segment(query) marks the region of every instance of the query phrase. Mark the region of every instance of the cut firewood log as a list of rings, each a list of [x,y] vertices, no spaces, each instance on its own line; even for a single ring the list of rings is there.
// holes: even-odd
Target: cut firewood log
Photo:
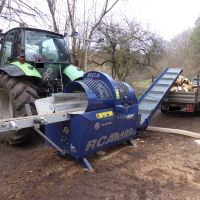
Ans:
[[[191,85],[190,85],[187,87],[188,91],[192,91],[193,89]]]
[[[191,84],[191,82],[188,78],[184,78],[183,83],[187,84]]]
[[[178,91],[182,91],[183,90],[181,86],[176,87],[178,88]]]
[[[174,86],[169,90],[173,92],[174,91],[178,92],[176,91],[178,91],[177,87]]]
[[[174,85],[177,86],[183,85],[182,84],[184,80],[183,76],[180,75],[180,77],[179,75]]]
[[[188,90],[187,86],[183,87],[182,87],[185,92],[188,92]]]
[[[189,85],[185,83],[184,84],[183,82],[182,87],[187,87]]]
[[[196,92],[197,90],[197,85],[194,85],[190,79],[189,81],[189,79],[182,76],[179,76],[174,84],[174,85],[170,90],[170,91],[175,92],[181,91],[188,92]]]

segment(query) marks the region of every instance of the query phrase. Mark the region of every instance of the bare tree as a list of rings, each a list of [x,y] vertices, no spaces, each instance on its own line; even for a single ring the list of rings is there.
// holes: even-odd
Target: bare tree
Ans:
[[[191,38],[191,30],[188,30],[181,33],[176,36],[170,41],[166,43],[165,48],[166,53],[161,62],[163,62],[163,65],[172,66],[186,66],[189,62],[189,58],[191,54],[191,47],[190,49],[191,43],[190,36]]]
[[[97,28],[107,13],[112,10],[112,8],[116,5],[119,0],[115,0],[109,7],[108,4],[109,0],[105,0],[105,2],[102,9],[101,13],[94,23],[94,24],[91,28],[90,32],[89,33],[89,37],[88,37],[90,40],[94,32]]]
[[[89,34],[88,38],[91,39],[94,33],[100,24],[107,13],[112,10],[112,8],[116,5],[119,0],[115,0],[109,7],[108,4],[109,0],[106,0],[103,6],[101,13],[94,23],[89,32]],[[85,57],[84,58],[85,62],[84,67],[86,71],[87,69],[87,62],[88,56],[87,56],[90,45],[90,43],[88,42],[86,42],[85,47],[85,54],[84,52]]]
[[[55,16],[56,6],[56,2],[58,1],[54,0],[46,0],[48,5],[49,10],[52,18],[54,31],[57,32],[59,32],[58,27]]]
[[[76,24],[75,18],[76,4],[76,0],[73,0],[71,4],[70,5],[70,1],[68,0],[67,1],[67,5],[69,16],[69,24],[71,25],[71,29],[69,29],[73,32],[75,32],[75,22]],[[72,38],[72,53],[75,54],[76,52],[76,38]],[[67,26],[67,21],[66,24]]]
[[[99,51],[97,55],[103,55],[101,61],[103,62],[95,64],[102,65],[108,62],[111,66],[111,69],[113,78],[117,77],[123,81],[129,73],[131,68],[136,67],[134,68],[143,69],[148,66],[155,67],[155,62],[159,55],[163,54],[162,53],[161,41],[157,37],[156,35],[147,30],[144,30],[138,23],[132,22],[127,23],[127,21],[125,20],[122,28],[121,24],[113,23],[102,23],[99,29],[99,34],[105,38],[105,43],[99,46]]]
[[[37,23],[41,26],[42,22],[46,23],[47,16],[38,8],[36,7],[32,7],[31,4],[30,0],[2,0],[0,4],[0,18],[4,19],[6,23],[7,22],[8,26],[13,22],[26,24],[27,22],[27,17],[32,18],[34,18]]]
[[[6,2],[6,0],[2,0],[0,4],[0,17],[1,15],[1,14]]]
[[[74,32],[77,27],[79,31],[83,36],[89,38],[87,39],[92,39],[93,35],[99,26],[101,22],[108,12],[110,12],[117,3],[120,0],[115,0],[112,2],[108,0],[104,0],[102,8],[98,8],[99,11],[100,9],[100,14],[98,14],[97,10],[97,0],[94,0],[90,1],[90,6],[86,5],[85,1],[83,1],[83,10],[84,8],[83,16],[79,16],[79,19],[76,19],[77,13],[78,12],[76,6],[76,0],[67,0],[67,4],[68,8],[70,23],[72,32],[73,30]],[[78,41],[78,42],[74,39],[72,43],[72,48],[74,53],[80,52],[79,53],[80,57],[79,59],[83,61],[84,59],[84,67],[86,71],[87,69],[87,65],[88,53],[90,46],[90,41]]]

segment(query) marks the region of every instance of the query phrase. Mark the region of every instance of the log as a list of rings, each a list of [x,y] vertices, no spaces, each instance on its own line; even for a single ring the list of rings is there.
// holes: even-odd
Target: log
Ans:
[[[147,130],[149,131],[153,131],[163,133],[177,134],[186,136],[200,139],[200,134],[198,133],[193,132],[179,129],[166,128],[160,127],[148,126]]]
[[[196,87],[197,89],[197,85],[194,85],[190,79],[189,81],[189,79],[182,76],[179,76],[174,84],[173,88],[172,86],[170,90],[170,91],[174,91],[179,92],[179,91],[190,92],[195,92],[197,91]]]
[[[191,85],[190,85],[186,88],[188,88],[188,91],[192,91],[192,89],[193,89]]]
[[[183,89],[185,92],[188,92],[188,90],[187,86],[184,86]]]
[[[178,88],[178,91],[182,91],[183,90],[181,86],[176,87]]]
[[[169,90],[173,92],[174,91],[178,91],[177,87],[175,86],[174,86]]]
[[[188,85],[191,84],[191,81],[187,78],[182,77],[184,78],[183,83],[184,85],[184,83]]]

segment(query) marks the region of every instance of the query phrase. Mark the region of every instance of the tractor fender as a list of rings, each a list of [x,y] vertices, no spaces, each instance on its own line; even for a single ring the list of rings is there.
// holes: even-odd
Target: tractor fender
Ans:
[[[7,65],[2,65],[4,66],[0,67],[0,71],[4,71],[6,73],[10,76],[16,77],[17,76],[23,76],[24,74],[24,73],[21,69],[14,65],[10,64],[5,64]]]
[[[1,67],[0,70],[5,72],[10,76],[14,77],[19,76],[25,76],[23,75],[33,77],[42,78],[42,77],[36,68],[29,64],[30,63],[25,63],[23,64],[17,61],[13,62],[9,64],[6,64]]]
[[[83,77],[84,73],[82,70],[71,64],[69,65],[68,66],[64,68],[63,73],[64,74],[72,81],[77,80],[75,79],[79,79]]]

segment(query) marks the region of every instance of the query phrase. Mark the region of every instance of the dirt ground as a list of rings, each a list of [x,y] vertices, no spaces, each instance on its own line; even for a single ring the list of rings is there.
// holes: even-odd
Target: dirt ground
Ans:
[[[0,144],[0,199],[23,199],[27,200],[31,199],[44,200],[66,199],[83,200],[89,199],[106,200],[112,199],[127,200],[151,200],[182,199],[195,200],[200,200],[200,146],[191,138],[180,136],[160,133],[146,132],[140,138],[136,140],[134,146],[130,146],[124,145],[109,152],[90,159],[95,171],[94,173],[88,173],[78,164],[72,161],[58,157],[54,151],[48,147],[41,141],[34,144],[23,147],[11,147]],[[151,124],[163,127],[179,128],[187,130],[195,131],[200,133],[200,116],[172,114],[161,114],[158,110]]]

